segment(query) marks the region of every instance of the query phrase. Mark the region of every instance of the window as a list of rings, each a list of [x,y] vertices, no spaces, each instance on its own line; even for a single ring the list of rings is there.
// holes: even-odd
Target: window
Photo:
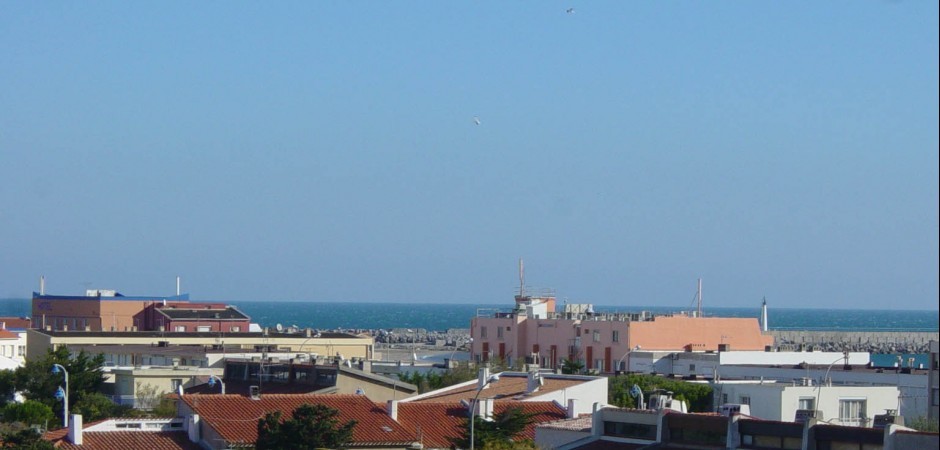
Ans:
[[[593,333],[593,342],[600,342],[600,331],[598,330],[594,330]]]
[[[618,330],[614,330],[613,332],[612,330],[612,342],[619,342],[619,332]]]
[[[241,331],[241,327],[239,326],[231,326],[230,329],[231,332],[239,332]]]
[[[497,330],[497,337],[498,339],[502,339],[504,334],[503,332],[503,328],[502,327],[498,327]]]
[[[750,396],[747,396],[743,395],[741,396],[740,397],[740,401],[739,403],[746,405],[750,405],[751,400]]]
[[[185,332],[186,330],[186,326],[182,325],[178,325],[174,327],[174,331],[177,332]]]
[[[483,326],[480,331],[480,337],[482,338],[486,338],[487,336],[487,327]]]
[[[181,379],[171,379],[171,384],[173,392],[177,392],[180,387],[182,386],[183,380]]]
[[[604,359],[595,359],[594,362],[594,367],[597,371],[602,372],[604,371]]]
[[[656,427],[652,425],[618,422],[608,421],[604,421],[604,435],[609,436],[624,437],[629,438],[651,440],[656,440]]]
[[[198,325],[196,331],[199,332],[210,332],[211,330],[211,326],[206,326],[200,325],[199,327]]]
[[[18,347],[18,356],[24,356],[26,353],[26,347],[25,345],[21,345],[19,346]]]
[[[839,399],[839,419],[843,424],[847,423],[851,424],[860,425],[867,416],[866,407],[866,399],[858,398],[851,398],[847,399]]]
[[[722,404],[726,404],[729,402],[728,395],[727,393],[722,393],[721,396],[721,400]]]
[[[695,374],[696,370],[696,365],[694,364],[690,364],[689,367],[689,373],[691,374]]]
[[[799,404],[798,409],[803,410],[815,410],[815,397],[800,397],[799,400]]]

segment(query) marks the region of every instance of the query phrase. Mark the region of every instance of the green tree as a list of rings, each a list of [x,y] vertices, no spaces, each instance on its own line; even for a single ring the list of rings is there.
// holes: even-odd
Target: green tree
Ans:
[[[473,439],[475,448],[503,448],[508,443],[513,442],[514,438],[533,422],[534,414],[526,413],[519,407],[505,409],[502,413],[495,414],[492,421],[485,420],[474,414],[474,434]],[[459,448],[470,448],[470,419],[468,419],[460,437],[452,441]]]
[[[64,377],[63,373],[53,374],[52,370],[54,363],[62,366],[68,371],[69,379],[68,387],[69,411],[74,410],[73,406],[85,396],[97,393],[105,381],[101,368],[104,362],[104,356],[100,354],[95,356],[81,350],[73,359],[67,347],[62,346],[54,350],[50,350],[40,359],[29,361],[23,366],[16,369],[13,378],[12,389],[20,391],[27,398],[50,406],[59,417],[63,411],[61,401],[55,398],[55,392],[60,386],[64,387]]]
[[[15,378],[15,372],[12,370],[0,370],[0,406],[2,406],[13,400],[14,394],[16,389]]]
[[[36,429],[25,427],[18,427],[14,428],[6,427],[0,434],[0,448],[11,448],[21,450],[55,450],[52,443],[43,439],[41,434]]]
[[[939,428],[937,419],[929,419],[923,415],[919,417],[915,418],[906,424],[906,426],[919,431],[937,433]]]
[[[712,399],[713,393],[712,388],[707,385],[666,378],[654,375],[642,374],[628,374],[608,378],[608,403],[621,407],[630,408],[637,408],[636,401],[629,393],[631,387],[635,384],[643,391],[647,400],[650,394],[657,389],[662,389],[673,392],[675,399],[685,401],[688,405],[690,412],[709,412],[712,408]]]
[[[583,362],[566,358],[562,360],[562,373],[567,374],[576,374],[581,373],[584,368]]]
[[[19,422],[28,425],[38,425],[47,426],[55,416],[53,410],[49,406],[39,402],[31,400],[27,400],[23,403],[11,402],[4,406],[2,412],[3,422]]]
[[[400,380],[414,385],[418,387],[419,393],[423,393],[439,389],[476,378],[476,374],[473,370],[466,366],[457,367],[441,372],[429,372],[422,374],[417,371],[397,374]]]
[[[256,450],[310,450],[323,448],[338,449],[346,448],[351,438],[356,423],[355,419],[340,425],[337,410],[324,405],[303,404],[294,410],[291,418],[281,421],[281,411],[268,412],[258,423],[258,438],[256,444]]]
[[[78,401],[74,402],[71,412],[82,415],[83,419],[86,423],[95,421],[111,417],[124,417],[130,415],[133,408],[116,404],[109,398],[103,394],[96,392],[82,394]]]

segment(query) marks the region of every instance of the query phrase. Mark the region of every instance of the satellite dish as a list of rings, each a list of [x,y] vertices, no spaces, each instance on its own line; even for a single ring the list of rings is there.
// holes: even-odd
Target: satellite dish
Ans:
[[[283,327],[282,324],[278,323],[277,322],[275,329],[279,332],[283,331]]]

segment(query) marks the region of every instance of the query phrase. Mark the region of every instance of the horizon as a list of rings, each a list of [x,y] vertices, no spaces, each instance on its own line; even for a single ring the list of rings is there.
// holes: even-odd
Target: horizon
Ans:
[[[48,292],[83,292],[90,287],[123,287],[142,292],[175,291],[175,277],[182,276],[185,289],[206,298],[354,299],[400,297],[423,302],[509,298],[518,281],[519,258],[525,259],[527,282],[561,287],[579,298],[679,303],[694,296],[696,279],[703,278],[705,300],[741,308],[763,298],[793,307],[934,309],[940,297],[940,7],[937,2],[627,3],[435,3],[236,3],[154,4],[106,1],[91,3],[7,2],[0,17],[0,85],[4,86],[0,120],[0,296],[19,297],[46,276]]]
[[[230,306],[239,307],[238,302],[263,303],[304,303],[327,304],[343,303],[354,304],[427,305],[440,305],[440,301],[378,300],[354,300],[350,301],[322,300],[309,300],[295,299],[291,300],[267,299],[240,299],[236,300],[206,299],[194,299],[191,295],[189,301],[194,303],[207,302],[217,302],[226,303]],[[775,307],[768,301],[768,310],[783,310],[858,311],[895,311],[918,312],[940,312],[940,309],[870,308],[859,307],[855,308],[841,307]],[[583,302],[567,302],[571,304],[591,304],[598,308],[614,308],[618,309],[633,308],[640,308],[665,309],[678,312],[695,310],[695,305],[674,305],[662,304],[658,305],[646,304],[602,304],[587,301]],[[506,303],[459,301],[447,304],[455,306],[464,306],[483,305],[497,307],[488,309],[512,309],[514,305]],[[703,304],[703,312],[711,309],[720,310],[724,309],[733,310],[740,310],[753,309],[759,313],[761,307],[758,303],[756,306],[718,306]],[[30,297],[1,297],[0,301],[31,301]],[[66,294],[46,294],[50,295],[68,295]],[[555,305],[563,305],[566,303],[558,303]],[[183,291],[182,295],[190,294]]]

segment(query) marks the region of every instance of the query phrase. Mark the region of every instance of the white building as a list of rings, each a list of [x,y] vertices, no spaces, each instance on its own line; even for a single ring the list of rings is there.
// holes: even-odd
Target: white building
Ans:
[[[723,404],[744,404],[750,406],[750,416],[766,420],[781,421],[797,421],[798,411],[817,411],[814,416],[820,421],[836,425],[857,426],[871,426],[873,417],[878,414],[885,414],[886,410],[898,411],[900,390],[894,386],[820,385],[806,379],[802,382],[785,383],[779,382],[741,381],[722,381],[709,383],[714,390],[715,408]]]

